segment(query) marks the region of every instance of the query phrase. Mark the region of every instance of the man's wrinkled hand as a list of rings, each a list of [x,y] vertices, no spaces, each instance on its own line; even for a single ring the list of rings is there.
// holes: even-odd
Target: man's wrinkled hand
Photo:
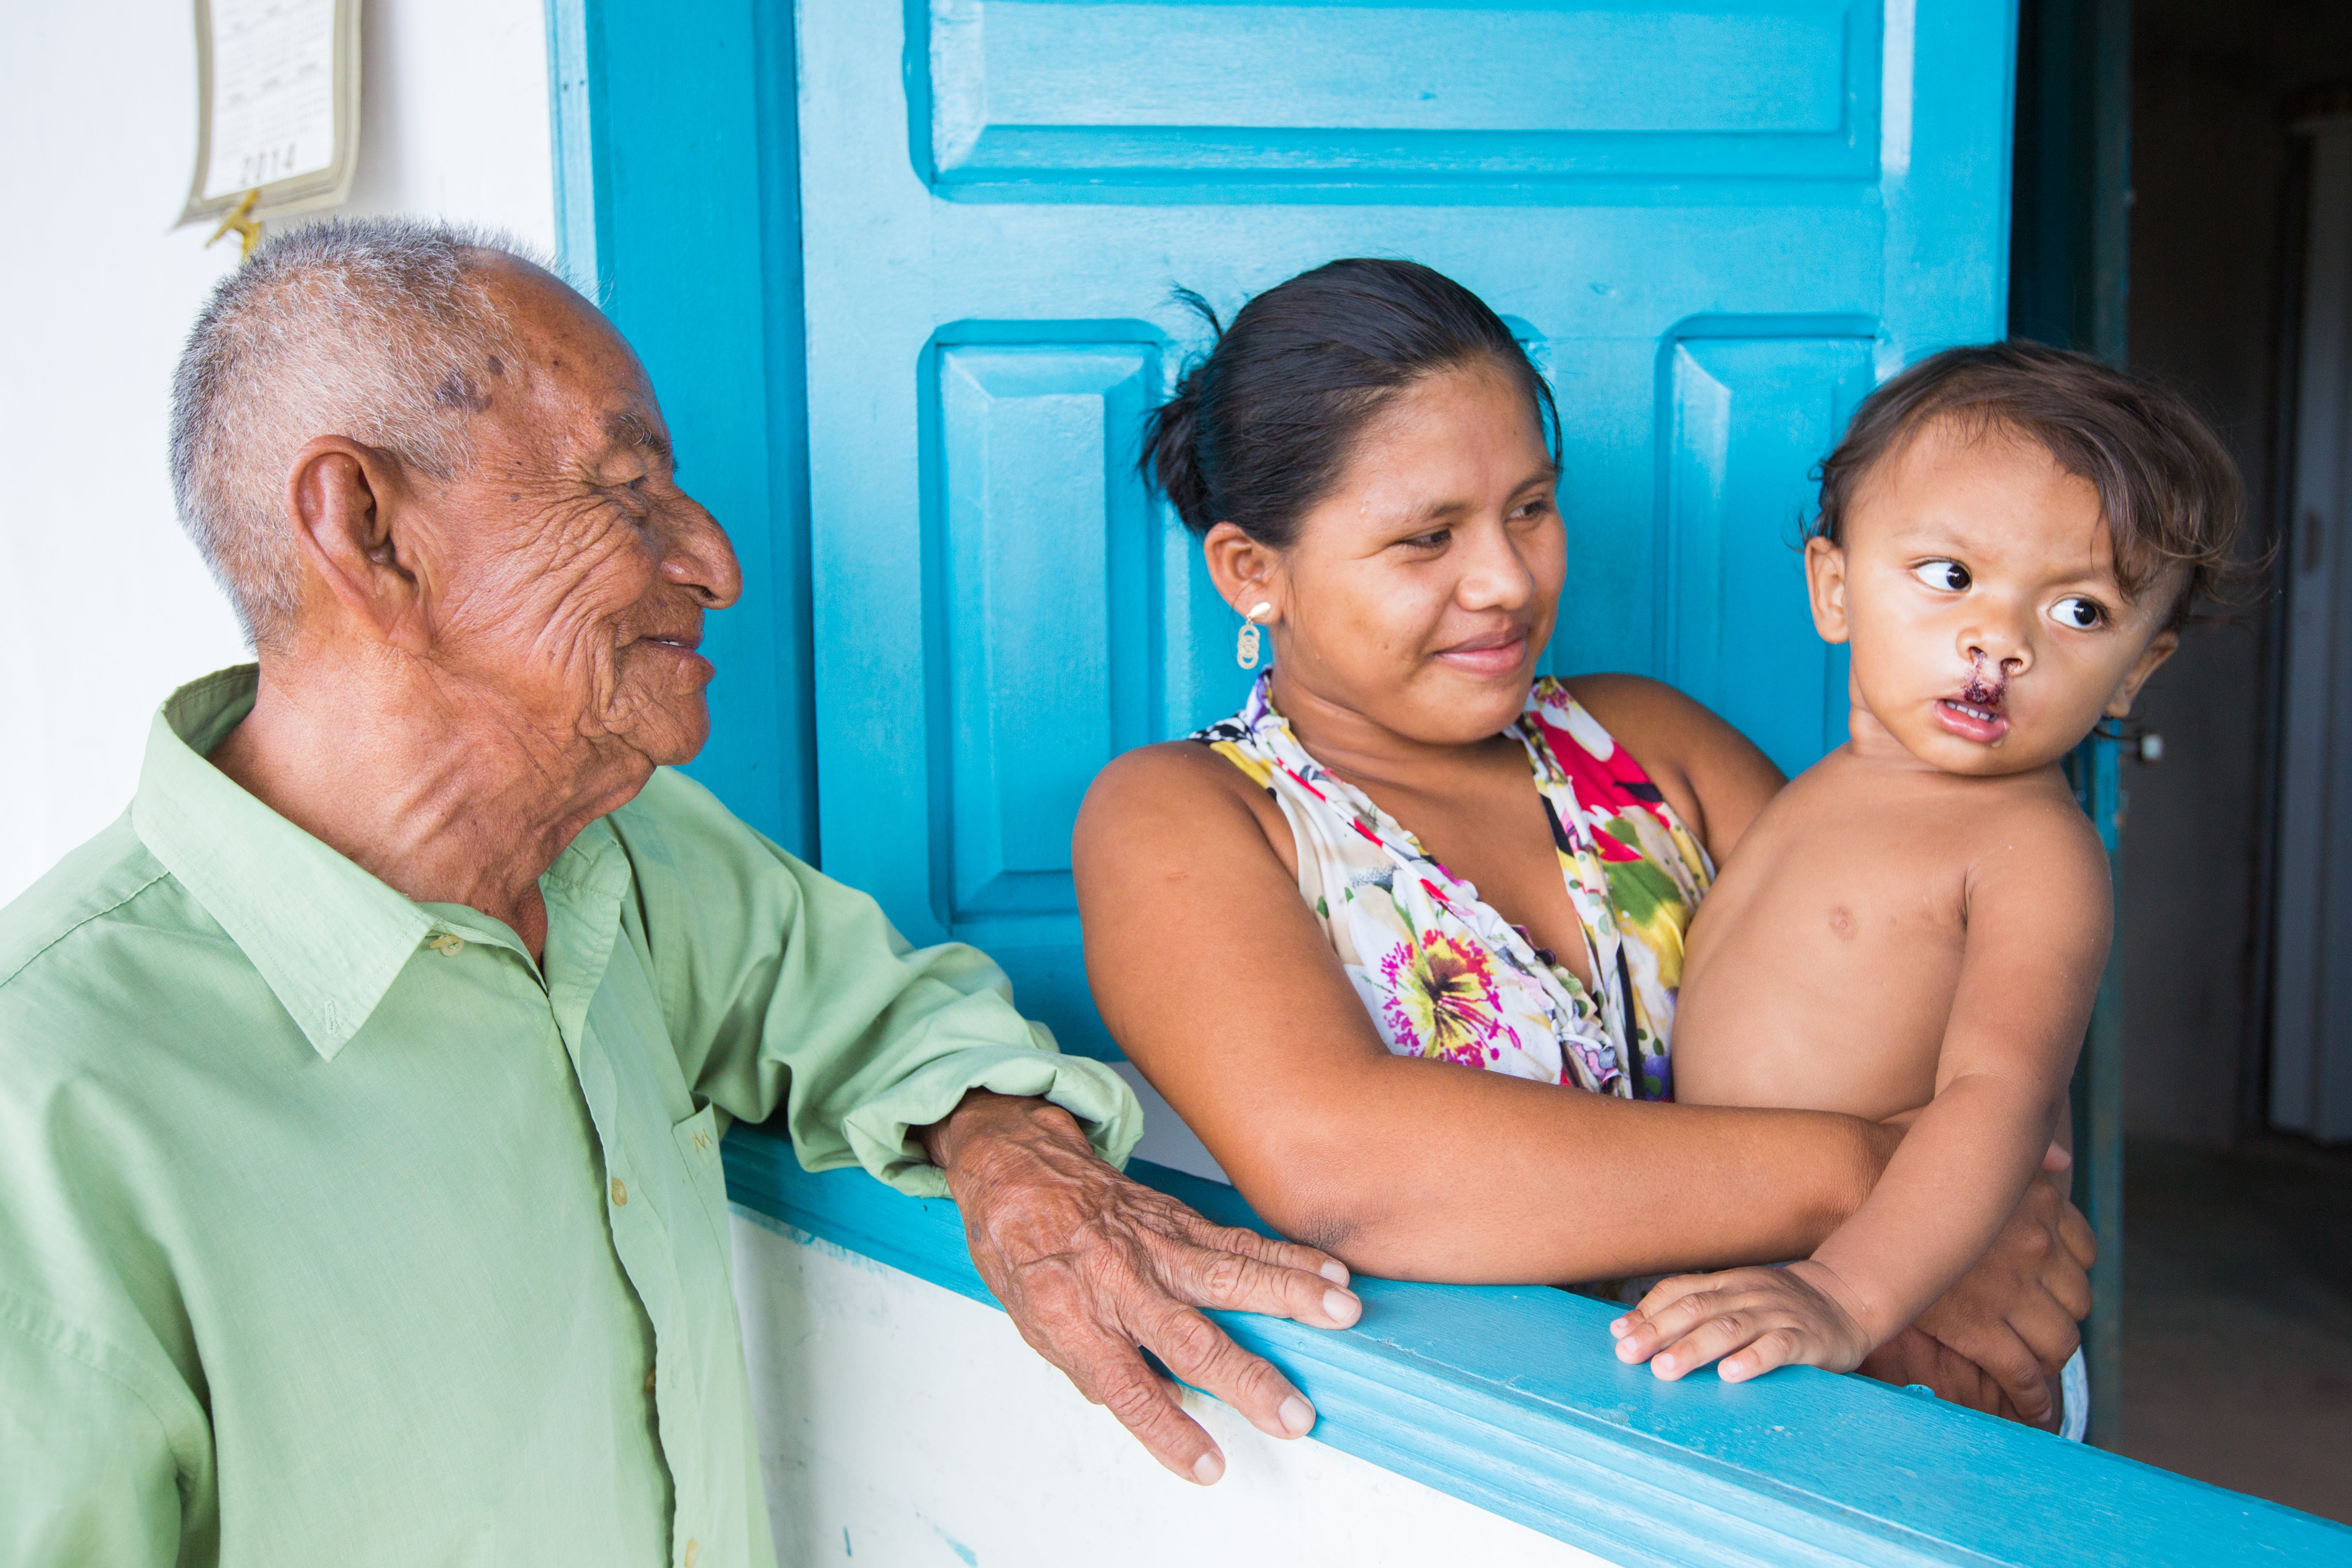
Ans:
[[[920,1132],[926,1150],[947,1176],[977,1268],[1030,1346],[1066,1374],[1087,1399],[1107,1406],[1165,1467],[1186,1479],[1208,1485],[1223,1476],[1224,1460],[1215,1442],[1181,1407],[1179,1389],[1150,1369],[1140,1352],[1148,1348],[1181,1381],[1212,1394],[1272,1437],[1296,1437],[1311,1429],[1316,1415],[1306,1398],[1273,1366],[1234,1343],[1199,1309],[1255,1311],[1334,1330],[1354,1324],[1362,1310],[1344,1265],[1315,1249],[1213,1224],[1184,1205],[1122,1175],[1097,1155],[1069,1113],[1046,1102],[974,1090],[948,1119]]]

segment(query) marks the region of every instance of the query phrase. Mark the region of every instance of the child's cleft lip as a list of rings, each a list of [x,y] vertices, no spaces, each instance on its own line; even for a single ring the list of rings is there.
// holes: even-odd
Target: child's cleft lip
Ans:
[[[1982,744],[1992,744],[2002,739],[2011,725],[2009,720],[1999,711],[2000,697],[1995,693],[1990,701],[1980,700],[1973,689],[1958,698],[1938,699],[1934,705],[1937,720],[1946,730],[1960,738]]]

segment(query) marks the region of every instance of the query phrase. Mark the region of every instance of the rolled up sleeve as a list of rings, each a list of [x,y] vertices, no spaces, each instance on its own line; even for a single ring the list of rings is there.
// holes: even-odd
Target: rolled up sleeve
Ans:
[[[1045,1098],[1072,1112],[1105,1159],[1122,1165],[1141,1133],[1141,1110],[1125,1084],[1103,1064],[1058,1053],[1047,1030],[1018,1015],[1004,973],[981,952],[958,942],[914,950],[892,928],[873,899],[820,874],[748,827],[692,781],[663,769],[638,799],[611,819],[631,856],[643,925],[679,1062],[691,1089],[733,1119],[765,1122],[780,1111],[802,1164],[814,1171],[856,1163],[912,1195],[937,1196],[947,1189],[911,1133],[948,1115],[971,1089]]]

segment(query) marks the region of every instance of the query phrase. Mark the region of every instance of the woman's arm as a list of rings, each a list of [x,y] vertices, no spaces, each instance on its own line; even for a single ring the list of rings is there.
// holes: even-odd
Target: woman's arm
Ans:
[[[1089,976],[1103,1019],[1131,1058],[1198,1134],[1258,1212],[1280,1230],[1375,1275],[1460,1281],[1560,1282],[1806,1255],[1864,1199],[1897,1135],[1832,1113],[1640,1104],[1388,1053],[1276,848],[1290,833],[1276,808],[1236,770],[1206,748],[1178,742],[1116,761],[1093,785],[1078,822],[1074,853]]]

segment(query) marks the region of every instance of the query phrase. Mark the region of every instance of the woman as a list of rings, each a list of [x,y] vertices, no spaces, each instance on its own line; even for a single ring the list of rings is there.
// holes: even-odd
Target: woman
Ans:
[[[1683,931],[1719,862],[1783,779],[1729,725],[1664,685],[1624,675],[1536,681],[1570,563],[1555,499],[1557,421],[1548,390],[1502,322],[1467,289],[1413,263],[1350,259],[1316,269],[1252,300],[1153,420],[1144,462],[1202,544],[1218,591],[1244,616],[1243,663],[1265,628],[1274,664],[1233,721],[1116,761],[1089,791],[1074,847],[1090,983],[1110,1032],[1270,1224],[1373,1275],[1471,1282],[1574,1282],[1804,1256],[1864,1197],[1901,1131],[1831,1114],[1672,1105],[1672,1018]],[[2075,1345],[2092,1246],[2082,1218],[2038,1182],[1991,1255],[1866,1370],[2038,1421],[2051,1415],[2048,1383]]]

